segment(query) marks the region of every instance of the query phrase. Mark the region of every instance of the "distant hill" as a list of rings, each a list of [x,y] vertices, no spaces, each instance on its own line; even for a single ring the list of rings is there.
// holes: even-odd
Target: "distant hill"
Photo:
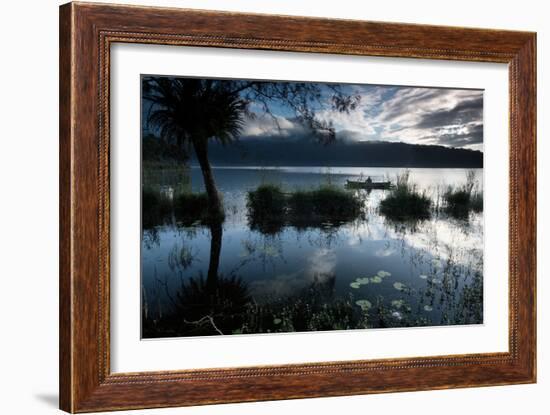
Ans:
[[[250,166],[254,165],[273,166],[334,166],[407,167],[437,167],[460,168],[483,168],[483,153],[478,151],[429,145],[417,145],[402,143],[378,142],[360,142],[338,141],[326,146],[309,140],[261,139],[246,139],[230,145],[225,146],[214,142],[210,143],[209,156],[212,165],[225,166]],[[196,160],[192,156],[190,163],[196,165]]]

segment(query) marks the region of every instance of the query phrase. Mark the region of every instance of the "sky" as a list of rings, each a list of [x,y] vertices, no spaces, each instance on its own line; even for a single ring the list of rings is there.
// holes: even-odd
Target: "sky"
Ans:
[[[336,132],[336,138],[343,141],[374,141],[403,142],[411,144],[437,145],[483,151],[483,90],[421,87],[370,85],[334,84],[345,94],[360,97],[357,107],[349,112],[340,112],[332,108],[332,97],[334,93],[326,84],[315,83],[321,92],[319,100],[313,106],[317,119],[332,122]],[[271,115],[266,114],[260,102],[252,101],[248,104],[251,116],[246,116],[240,139],[301,139],[311,137],[311,131],[306,130],[296,119],[296,114],[287,105],[279,103],[270,104]],[[146,131],[146,113],[150,107],[144,99],[143,113],[144,131]]]
[[[357,141],[378,141],[401,142],[412,144],[437,145],[483,151],[483,91],[477,90],[369,85],[345,85],[342,90],[361,96],[359,104],[355,110],[348,113],[342,113],[332,109],[327,100],[327,104],[316,108],[318,118],[333,123],[338,139]],[[242,138],[302,137],[306,133],[289,109],[279,106],[272,108],[278,124],[252,103],[251,107],[254,117],[247,119],[242,134]]]

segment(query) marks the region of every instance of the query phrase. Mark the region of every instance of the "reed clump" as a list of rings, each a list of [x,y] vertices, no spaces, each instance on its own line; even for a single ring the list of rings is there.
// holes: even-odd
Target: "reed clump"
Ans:
[[[169,192],[163,192],[162,189],[157,189],[150,187],[144,187],[142,190],[142,223],[144,229],[149,229],[153,227],[178,222],[184,224],[190,224],[198,222],[203,223],[209,223],[215,220],[223,220],[223,218],[212,218],[209,216],[208,201],[208,197],[206,193],[198,193],[184,192],[174,195]]]
[[[301,227],[316,226],[325,223],[339,224],[351,221],[363,215],[363,200],[357,194],[329,185],[322,185],[317,188],[305,190],[301,189],[288,192],[284,192],[280,186],[272,184],[263,184],[247,193],[247,204],[249,221],[252,227],[261,230],[274,232],[279,230],[286,225]]]
[[[455,217],[464,217],[468,215],[470,211],[479,212],[483,211],[483,193],[479,188],[478,182],[475,178],[475,171],[468,171],[466,177],[466,183],[463,185],[456,188],[449,186],[443,195],[444,209],[447,213]]]
[[[415,184],[409,182],[410,172],[407,170],[397,176],[395,187],[390,192],[386,198],[380,202],[380,212],[391,219],[396,220],[419,219],[424,219],[430,217],[431,199],[425,193],[418,190]]]

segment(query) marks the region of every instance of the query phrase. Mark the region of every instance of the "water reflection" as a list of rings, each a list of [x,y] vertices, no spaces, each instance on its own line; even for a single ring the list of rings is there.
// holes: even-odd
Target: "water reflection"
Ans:
[[[396,221],[388,219],[379,213],[378,206],[387,191],[363,191],[364,217],[346,222],[295,223],[282,220],[265,221],[260,225],[251,223],[246,208],[246,192],[266,181],[276,181],[289,189],[308,188],[326,180],[326,175],[318,171],[290,170],[261,171],[250,169],[228,169],[215,172],[224,200],[226,215],[224,223],[183,222],[176,214],[157,209],[157,225],[143,224],[142,256],[143,337],[161,337],[387,327],[409,327],[430,325],[473,324],[483,323],[483,212],[469,211],[467,215],[459,217],[436,207],[444,186],[443,177],[451,183],[464,181],[465,171],[457,169],[448,172],[426,169],[412,170],[412,176],[431,197],[436,208],[433,216],[419,220]],[[354,173],[344,170],[330,178],[335,184],[343,184]],[[190,170],[193,192],[201,192],[200,179],[195,180]],[[178,191],[174,190],[171,197],[178,198]],[[384,169],[388,175],[393,169]]]

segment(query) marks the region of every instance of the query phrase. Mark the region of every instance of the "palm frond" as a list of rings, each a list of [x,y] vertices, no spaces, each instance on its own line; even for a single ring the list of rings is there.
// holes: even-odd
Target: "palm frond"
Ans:
[[[168,142],[182,146],[188,145],[191,140],[199,140],[216,139],[224,144],[238,139],[244,125],[244,118],[248,111],[248,102],[237,92],[230,89],[226,83],[214,80],[161,77],[148,77],[143,80],[143,97],[151,103],[151,109],[148,114],[147,123],[160,137]]]

